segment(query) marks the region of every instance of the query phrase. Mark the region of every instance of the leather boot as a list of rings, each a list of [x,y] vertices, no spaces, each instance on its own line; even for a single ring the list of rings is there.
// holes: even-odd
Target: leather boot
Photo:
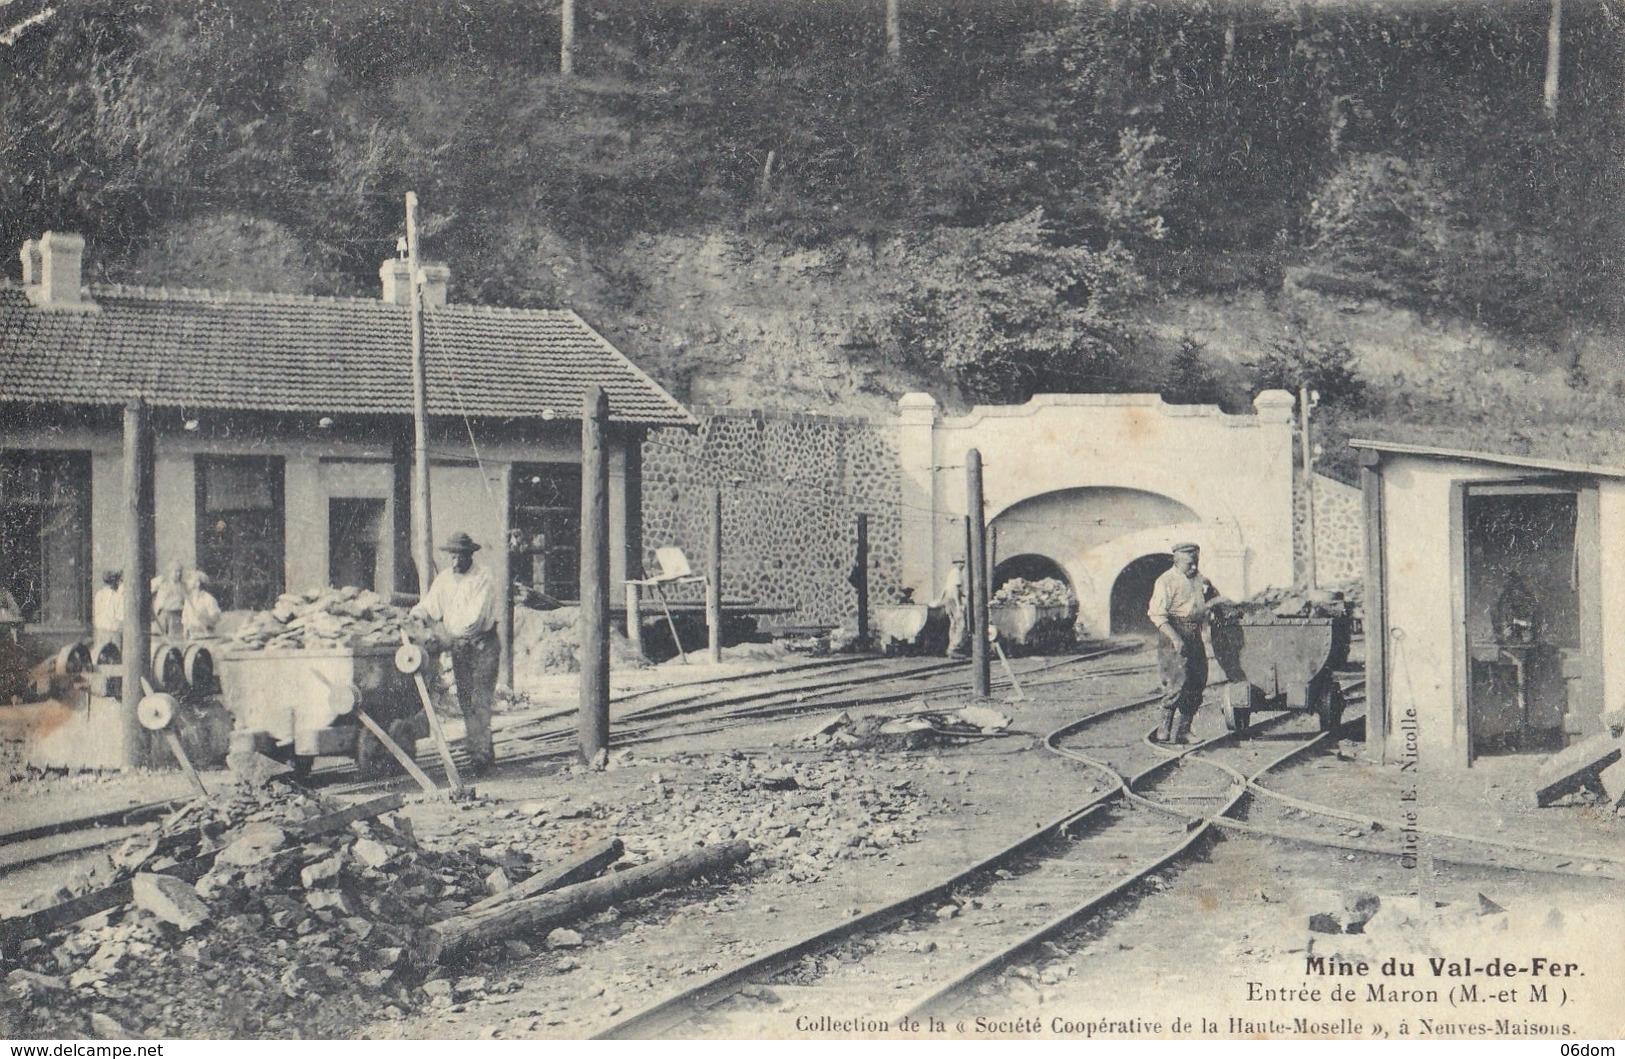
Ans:
[[[1188,745],[1190,741],[1189,736],[1193,720],[1193,713],[1179,712],[1177,726],[1174,732],[1172,742],[1181,745]]]
[[[1172,742],[1174,737],[1175,721],[1176,714],[1174,710],[1164,710],[1163,719],[1160,726],[1152,737],[1154,742],[1166,744]]]

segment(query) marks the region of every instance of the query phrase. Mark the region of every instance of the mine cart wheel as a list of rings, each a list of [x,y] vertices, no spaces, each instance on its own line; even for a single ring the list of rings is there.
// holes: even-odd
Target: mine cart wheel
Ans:
[[[1329,681],[1326,690],[1322,692],[1316,704],[1316,711],[1319,721],[1319,727],[1321,732],[1335,732],[1341,724],[1345,705],[1345,699],[1341,688],[1336,681]]]

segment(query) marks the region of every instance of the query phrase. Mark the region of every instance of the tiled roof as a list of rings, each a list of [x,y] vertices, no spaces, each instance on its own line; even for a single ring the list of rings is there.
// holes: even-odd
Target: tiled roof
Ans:
[[[37,308],[21,287],[0,284],[0,400],[116,405],[137,394],[155,405],[192,409],[411,414],[410,322],[407,308],[375,300],[105,286],[87,288],[98,309],[86,312]],[[586,386],[596,381],[608,393],[612,421],[660,425],[693,423],[692,417],[676,400],[573,312],[453,305],[426,311],[425,336],[429,412],[440,415],[580,418]]]

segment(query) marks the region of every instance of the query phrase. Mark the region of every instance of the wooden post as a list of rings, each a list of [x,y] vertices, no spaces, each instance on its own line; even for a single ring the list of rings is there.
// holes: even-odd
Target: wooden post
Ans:
[[[1317,532],[1315,508],[1314,459],[1310,429],[1310,411],[1313,397],[1308,386],[1304,383],[1299,390],[1299,402],[1301,426],[1301,452],[1305,499],[1306,571],[1306,582],[1308,590],[1312,592],[1317,590]]]
[[[1562,0],[1551,0],[1550,14],[1548,28],[1546,62],[1543,90],[1543,104],[1549,121],[1556,123],[1559,107],[1562,9]]]
[[[710,535],[708,559],[706,573],[706,620],[709,633],[709,657],[712,664],[720,664],[722,643],[722,496],[720,487],[712,487],[709,495]]]
[[[124,462],[123,467],[125,554],[124,571],[125,599],[123,640],[122,717],[126,763],[137,768],[148,763],[146,731],[137,717],[137,707],[143,696],[150,660],[151,583],[156,567],[146,543],[153,535],[154,497],[152,492],[154,448],[149,411],[143,400],[136,398],[126,403],[123,413]]]
[[[514,595],[516,547],[512,528],[513,464],[508,462],[501,469],[500,503],[503,538],[501,572],[502,610],[499,622],[500,659],[499,664],[501,683],[511,691],[514,687],[514,655],[515,604]]]
[[[609,412],[608,397],[598,385],[590,384],[585,393],[582,424],[582,486],[579,638],[582,652],[578,717],[579,750],[583,759],[590,763],[607,748],[609,721],[609,639],[608,616],[609,566],[609,479],[605,435]]]
[[[567,78],[573,76],[573,59],[575,28],[574,0],[561,0],[561,15],[560,76]]]
[[[1361,476],[1364,508],[1365,564],[1364,623],[1367,658],[1366,687],[1366,732],[1367,754],[1385,765],[1388,732],[1388,655],[1386,601],[1383,484],[1379,453],[1363,451]]]
[[[982,698],[991,695],[990,659],[987,632],[989,621],[988,607],[989,595],[986,572],[987,552],[984,511],[982,462],[979,450],[972,448],[967,453],[966,461],[967,479],[967,517],[970,534],[971,554],[968,558],[967,568],[971,589],[969,602],[971,606],[970,627],[974,694]]]
[[[858,513],[856,527],[856,551],[851,579],[857,598],[856,636],[858,648],[867,648],[870,642],[869,605],[869,517],[867,513]]]
[[[434,574],[427,425],[426,369],[423,326],[423,308],[416,213],[417,198],[414,192],[407,192],[405,198],[407,245],[410,278],[412,379],[414,430],[414,450],[412,504],[414,557],[418,575],[420,595],[428,593]]]
[[[888,60],[894,63],[900,59],[901,44],[899,0],[886,0],[885,14],[886,18],[886,49]]]
[[[641,610],[640,587],[629,580],[625,587],[626,591],[626,635],[633,648],[640,657],[646,657],[641,624]]]

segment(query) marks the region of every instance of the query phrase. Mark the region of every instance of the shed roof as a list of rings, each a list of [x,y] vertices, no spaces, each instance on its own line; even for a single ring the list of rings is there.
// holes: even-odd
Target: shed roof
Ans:
[[[1356,438],[1349,441],[1349,445],[1356,448],[1382,453],[1495,464],[1512,468],[1553,473],[1625,478],[1625,467],[1584,463],[1531,456],[1458,449],[1428,445]]]
[[[116,404],[138,395],[157,406],[229,410],[412,414],[409,310],[380,300],[112,286],[89,287],[94,311],[37,308],[21,287],[0,284],[0,399],[33,403]],[[576,314],[566,310],[509,309],[457,304],[426,311],[425,329],[429,414],[443,415],[580,418],[587,385],[597,382],[609,396],[611,421],[651,425],[689,425],[695,420],[683,406]]]

